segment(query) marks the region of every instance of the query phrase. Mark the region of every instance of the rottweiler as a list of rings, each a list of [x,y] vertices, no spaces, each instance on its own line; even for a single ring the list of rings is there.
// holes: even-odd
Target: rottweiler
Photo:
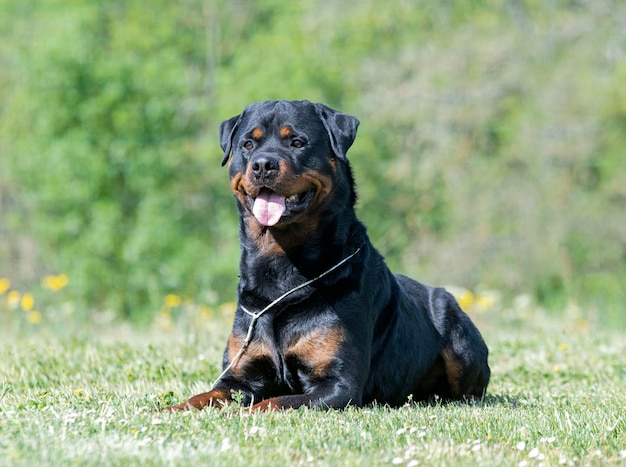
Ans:
[[[357,219],[354,208],[357,197],[353,175],[346,153],[356,138],[359,119],[318,103],[278,100],[251,104],[239,115],[220,123],[220,141],[240,216],[241,259],[237,309],[223,358],[223,372],[208,392],[192,397],[183,403],[163,410],[179,410],[223,405],[235,400],[254,410],[276,410],[302,407],[339,409],[375,403],[396,407],[412,400],[481,400],[489,381],[488,350],[479,331],[448,292],[391,272],[368,238],[364,225]]]

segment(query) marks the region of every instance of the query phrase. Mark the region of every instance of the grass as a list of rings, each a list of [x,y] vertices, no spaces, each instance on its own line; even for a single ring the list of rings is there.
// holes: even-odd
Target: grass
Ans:
[[[454,404],[408,405],[395,410],[381,406],[325,412],[306,410],[248,416],[236,411],[206,411],[169,414],[155,412],[155,408],[207,389],[218,373],[218,364],[229,326],[226,320],[217,318],[192,331],[190,325],[139,330],[126,325],[74,326],[63,320],[35,325],[13,319],[0,334],[0,465],[219,465],[476,465],[597,465],[626,463],[626,339],[619,331],[599,330],[584,321],[566,315],[555,317],[536,309],[478,312],[474,316],[491,349],[492,380],[485,402],[476,405]]]

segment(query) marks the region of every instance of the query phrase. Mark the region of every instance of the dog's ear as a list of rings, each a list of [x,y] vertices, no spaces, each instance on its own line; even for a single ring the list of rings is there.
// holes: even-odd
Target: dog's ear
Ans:
[[[222,122],[219,127],[220,139],[220,144],[224,154],[221,164],[223,167],[228,161],[231,153],[232,147],[233,137],[238,127],[241,120],[243,114],[231,118]]]
[[[321,104],[315,104],[316,111],[319,117],[322,121],[328,133],[332,149],[337,157],[346,160],[346,155],[348,150],[355,140],[358,126],[360,122],[356,117],[336,111],[325,105]]]

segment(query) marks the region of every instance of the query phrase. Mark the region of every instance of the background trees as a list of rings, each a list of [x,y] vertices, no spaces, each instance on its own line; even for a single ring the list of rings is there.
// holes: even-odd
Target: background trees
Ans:
[[[544,303],[560,306],[572,299],[610,320],[619,316],[626,296],[626,84],[626,8],[617,1],[575,2],[472,1],[444,2],[315,1],[286,3],[269,0],[106,1],[97,3],[75,0],[20,2],[0,0],[0,235],[0,275],[26,285],[52,272],[68,274],[67,297],[85,309],[111,309],[128,316],[143,317],[158,308],[166,294],[175,293],[200,303],[215,304],[232,299],[237,278],[237,221],[224,170],[220,170],[216,126],[252,101],[275,98],[305,98],[326,103],[358,116],[363,123],[350,155],[359,185],[359,212],[374,241],[393,267],[430,283],[495,288],[507,295],[527,291]]]

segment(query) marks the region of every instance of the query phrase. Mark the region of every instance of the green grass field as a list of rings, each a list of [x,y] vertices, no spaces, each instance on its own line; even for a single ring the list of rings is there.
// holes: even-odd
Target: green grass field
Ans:
[[[485,402],[476,405],[454,404],[408,405],[398,409],[375,407],[324,412],[309,410],[247,415],[242,411],[207,411],[170,414],[155,412],[156,408],[207,389],[216,375],[229,325],[228,319],[216,318],[191,331],[193,320],[139,331],[127,325],[106,324],[77,326],[64,314],[35,324],[14,317],[0,334],[0,465],[247,465],[554,465],[583,465],[626,464],[626,338],[618,331],[600,330],[569,312],[558,318],[533,308],[492,311],[473,314],[490,348],[492,379]],[[12,311],[0,310],[6,317]]]

